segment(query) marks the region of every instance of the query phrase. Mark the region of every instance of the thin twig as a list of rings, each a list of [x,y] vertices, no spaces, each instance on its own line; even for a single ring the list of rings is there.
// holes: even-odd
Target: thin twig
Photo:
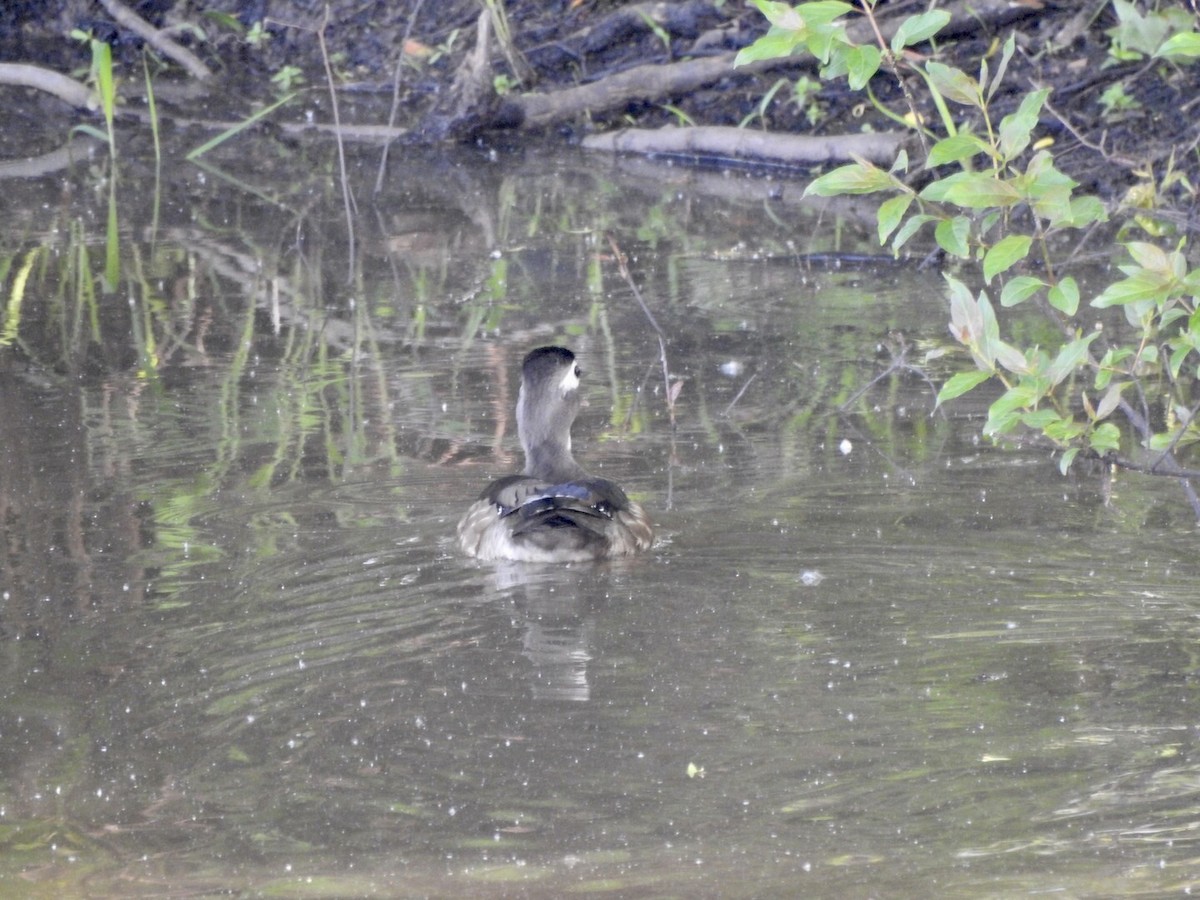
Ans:
[[[906,102],[913,117],[913,123],[921,144],[924,158],[928,158],[929,152],[929,146],[925,131],[921,126],[922,118],[916,106],[915,99],[907,83],[900,73],[899,64],[889,44],[884,37],[873,14],[873,4],[867,0],[859,0],[859,4],[873,31],[881,51],[889,66],[905,98]]]
[[[388,128],[394,128],[398,114],[400,95],[400,80],[406,49],[424,0],[416,0],[401,41],[400,51],[397,58],[393,76],[393,86],[392,101],[388,121]],[[384,144],[374,188],[374,195],[381,193],[387,166],[391,141]]]
[[[1047,100],[1043,104],[1046,110],[1062,124],[1081,145],[1099,154],[1105,161],[1114,162],[1126,168],[1134,169],[1140,166],[1138,162],[1127,157],[1109,153],[1101,144],[1097,144],[1091,141],[1078,131],[1066,116],[1058,112]]]
[[[331,66],[325,40],[325,32],[330,16],[330,6],[326,3],[324,16],[317,32],[331,103],[338,152],[339,170],[347,228],[348,244],[348,271],[347,284],[353,283],[356,252],[354,220],[356,209],[349,183],[346,165],[344,144],[340,131],[341,124],[338,100]]]

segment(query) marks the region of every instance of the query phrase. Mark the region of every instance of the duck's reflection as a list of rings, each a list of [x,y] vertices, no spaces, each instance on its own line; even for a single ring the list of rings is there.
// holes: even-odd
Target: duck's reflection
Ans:
[[[527,605],[522,642],[524,655],[533,666],[529,674],[533,698],[539,700],[588,701],[591,695],[588,667],[591,660],[595,628],[594,617],[570,608],[574,604],[563,604],[560,598],[538,598]]]
[[[588,702],[593,690],[588,668],[595,655],[597,613],[610,596],[615,568],[623,568],[623,564],[589,565],[559,567],[517,563],[496,564],[489,580],[497,595],[505,596],[513,611],[513,623],[521,632],[522,656],[531,663],[526,675],[533,700]]]

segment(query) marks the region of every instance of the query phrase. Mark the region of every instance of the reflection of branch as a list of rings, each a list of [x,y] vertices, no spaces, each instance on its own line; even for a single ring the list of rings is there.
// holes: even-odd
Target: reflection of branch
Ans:
[[[748,378],[728,405],[723,412],[724,416],[728,417],[732,409],[741,398],[752,383],[757,377],[759,373],[755,372]]]
[[[672,466],[676,460],[676,432],[675,403],[683,384],[683,379],[678,379],[671,384],[667,356],[665,335],[645,301],[630,274],[625,256],[613,238],[609,236],[609,243],[614,253],[620,274],[630,289],[654,330],[659,344],[666,402],[669,415],[671,448],[668,474],[669,480],[673,471]],[[671,506],[670,490],[668,490],[667,507]]]
[[[673,385],[670,380],[664,333],[646,303],[629,272],[624,254],[610,235],[609,241],[614,253],[620,273],[655,331],[660,349],[660,359],[663,373],[664,387],[672,432],[675,427],[675,401],[682,387],[682,380],[677,380]]]
[[[95,146],[99,146],[95,138],[81,135],[72,139],[62,147],[38,157],[24,159],[0,160],[0,179],[9,178],[37,178],[61,170],[90,157]]]
[[[920,376],[933,391],[936,397],[937,389],[924,369],[907,361],[908,345],[902,334],[893,335],[897,346],[893,346],[890,341],[883,344],[891,355],[891,361],[887,368],[856,392],[837,408],[840,414],[845,412],[878,382],[897,372],[910,372]]]
[[[1136,471],[1146,474],[1179,478],[1180,484],[1190,504],[1198,522],[1200,522],[1200,497],[1191,483],[1189,478],[1200,478],[1200,471],[1182,467],[1175,459],[1169,447],[1161,453],[1148,467],[1123,458],[1116,454],[1110,454],[1101,458],[1110,463],[1131,471]],[[1117,405],[1146,444],[1152,435],[1147,417],[1122,398]]]
[[[193,77],[201,81],[211,77],[211,71],[197,56],[150,24],[117,0],[100,0],[101,4],[120,26],[139,35],[158,52],[180,64]]]

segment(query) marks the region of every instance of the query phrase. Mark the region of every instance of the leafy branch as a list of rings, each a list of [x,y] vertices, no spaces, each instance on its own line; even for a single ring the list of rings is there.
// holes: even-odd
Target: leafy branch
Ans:
[[[772,25],[767,34],[738,54],[738,64],[804,51],[818,59],[822,79],[846,77],[852,89],[865,89],[884,59],[903,88],[915,129],[926,136],[903,72],[916,73],[938,112],[942,131],[926,149],[923,168],[912,174],[904,152],[888,170],[862,160],[833,170],[812,181],[806,192],[813,195],[882,194],[876,215],[878,240],[896,251],[929,227],[939,250],[972,270],[986,288],[975,294],[956,276],[947,274],[951,334],[975,365],[950,377],[937,393],[939,406],[987,382],[998,383],[1003,392],[991,405],[983,433],[996,440],[1026,430],[1042,435],[1060,452],[1060,468],[1065,472],[1080,453],[1142,470],[1178,476],[1183,469],[1172,459],[1149,467],[1130,463],[1118,454],[1122,443],[1136,441],[1149,450],[1169,455],[1200,440],[1195,415],[1200,405],[1190,399],[1200,361],[1200,270],[1188,268],[1183,242],[1168,251],[1142,240],[1124,243],[1130,261],[1118,267],[1124,277],[1107,285],[1085,304],[1093,310],[1121,307],[1132,337],[1111,342],[1098,321],[1090,329],[1080,325],[1082,291],[1050,239],[1060,232],[1090,228],[1107,220],[1107,210],[1097,197],[1076,194],[1077,183],[1057,168],[1051,143],[1035,141],[1035,130],[1051,91],[1040,87],[1024,92],[1016,109],[998,118],[992,104],[1015,52],[1015,36],[1007,37],[993,72],[984,57],[975,76],[938,60],[919,57],[905,49],[934,38],[950,17],[937,9],[906,19],[887,45],[876,26],[877,47],[852,43],[842,18],[855,10],[848,3],[826,0],[792,6],[772,0],[754,0]],[[1142,16],[1125,0],[1113,0],[1120,24],[1111,34],[1116,52],[1144,54],[1159,66],[1200,57],[1200,38],[1187,15]],[[988,289],[998,290],[999,306],[1006,309],[1037,299],[1065,339],[1054,351],[1006,342]],[[1122,399],[1132,386],[1140,397],[1160,397],[1164,413],[1156,424]],[[1112,417],[1120,411],[1133,426],[1128,438]],[[873,0],[860,0],[861,11],[873,21]]]

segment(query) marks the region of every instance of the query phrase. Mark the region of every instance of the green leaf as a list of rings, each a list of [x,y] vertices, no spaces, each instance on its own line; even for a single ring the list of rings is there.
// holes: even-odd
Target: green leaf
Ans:
[[[836,0],[815,0],[815,2],[804,3],[794,7],[794,11],[808,24],[828,24],[837,18],[851,12],[853,8],[850,4]]]
[[[1059,459],[1059,470],[1062,475],[1066,475],[1074,459],[1079,452],[1079,448],[1075,447],[1066,450]]]
[[[1009,235],[999,241],[986,252],[983,263],[984,281],[989,284],[994,276],[1009,269],[1013,265],[1027,256],[1032,243],[1032,238],[1027,235]],[[1001,302],[1003,306],[1003,294]]]
[[[1082,228],[1093,223],[1107,221],[1107,211],[1103,203],[1096,196],[1089,195],[1070,199],[1068,210],[1065,215],[1053,220],[1051,224],[1078,228]]]
[[[1035,406],[1039,396],[1032,386],[1023,383],[1008,390],[989,407],[988,418],[983,430],[985,435],[992,436],[1012,431],[1020,424],[1024,414]]]
[[[1186,293],[1194,297],[1200,296],[1200,269],[1189,271],[1181,280],[1181,289]],[[1200,331],[1200,309],[1193,313],[1193,319],[1189,322],[1189,327],[1196,331]]]
[[[1109,348],[1105,353],[1096,372],[1094,385],[1097,390],[1103,390],[1115,375],[1123,373],[1117,371],[1117,366],[1126,359],[1133,355],[1133,350],[1126,347],[1121,348]]]
[[[970,254],[968,240],[970,229],[970,219],[964,216],[958,216],[938,222],[935,231],[935,240],[941,248],[952,255],[962,258],[969,258]]]
[[[1148,300],[1156,302],[1165,301],[1170,285],[1160,274],[1147,270],[1140,270],[1130,277],[1109,286],[1100,295],[1090,302],[1093,308],[1106,308],[1116,305],[1126,305]]]
[[[1114,38],[1113,49],[1133,54],[1132,58],[1141,58],[1137,54],[1143,53],[1147,54],[1154,53],[1163,43],[1169,27],[1167,19],[1163,15],[1153,14],[1142,16],[1135,6],[1127,0],[1112,0],[1112,5],[1118,17],[1119,26],[1108,31]]]
[[[1032,371],[1029,362],[1023,353],[1013,346],[996,338],[992,345],[996,361],[1005,368],[1014,373],[1020,375],[1028,374]]]
[[[1120,443],[1120,432],[1116,425],[1111,422],[1104,422],[1094,429],[1090,437],[1090,445],[1093,450],[1102,453],[1119,449]]]
[[[1073,277],[1067,276],[1048,290],[1048,302],[1056,309],[1068,316],[1074,316],[1078,309],[1080,295],[1077,283]]]
[[[966,132],[959,133],[938,141],[930,150],[927,162],[929,166],[934,166],[962,161],[984,152],[991,156],[991,147],[983,140],[977,136]]]
[[[951,19],[950,13],[942,10],[932,10],[906,19],[897,30],[891,42],[891,50],[897,54],[905,47],[920,43],[927,40],[943,28]]]
[[[836,38],[840,47],[846,47],[843,35],[844,29],[825,25],[817,25],[806,30],[805,46],[812,55],[823,65],[831,63],[832,50]],[[827,77],[823,72],[821,76],[827,79],[836,75],[840,75],[845,69],[847,61],[844,54],[838,54],[831,65],[832,70]]]
[[[793,30],[801,30],[804,26],[804,22],[798,13],[791,4],[774,0],[753,0],[754,4],[773,26]]]
[[[1047,87],[1025,95],[1017,110],[1002,119],[999,130],[999,148],[1002,158],[1006,161],[1011,160],[1022,153],[1029,145],[1033,128],[1037,125],[1039,115],[1043,105],[1050,92]]]
[[[1040,430],[1053,429],[1056,425],[1061,427],[1062,417],[1055,409],[1048,407],[1021,415],[1022,424],[1030,428]]]
[[[1178,380],[1180,371],[1185,360],[1194,348],[1185,342],[1174,348],[1169,358],[1168,364],[1171,372],[1172,378]]]
[[[1046,374],[1050,381],[1051,386],[1056,386],[1079,368],[1087,358],[1089,344],[1098,337],[1100,332],[1094,331],[1085,337],[1076,339],[1061,347],[1055,359],[1051,364]]]
[[[883,202],[880,206],[877,215],[879,240],[880,244],[884,244],[889,236],[897,227],[914,199],[912,194],[904,193]]]
[[[1083,423],[1077,422],[1072,418],[1059,416],[1056,415],[1053,421],[1047,422],[1042,429],[1046,436],[1060,445],[1066,445],[1080,437],[1085,432],[1086,427]]]
[[[748,46],[738,52],[734,61],[734,68],[753,62],[781,58],[789,56],[795,48],[803,43],[803,37],[801,33],[773,29]]]
[[[1033,209],[1037,215],[1047,220],[1051,227],[1059,227],[1069,223],[1072,215],[1071,188],[1063,186],[1051,188],[1043,191],[1032,203]]]
[[[1174,35],[1166,41],[1155,51],[1154,56],[1174,60],[1181,60],[1194,59],[1200,57],[1200,34],[1193,32],[1182,32]]]
[[[242,23],[236,16],[218,11],[210,11],[203,12],[203,16],[215,22],[220,26],[235,32],[240,35],[245,33],[246,29]]]
[[[1121,398],[1121,394],[1124,388],[1128,386],[1129,382],[1115,382],[1110,385],[1108,389],[1097,406],[1095,414],[1097,419],[1103,419],[1109,416],[1118,406]]]
[[[72,135],[76,133],[82,133],[90,136],[102,142],[108,143],[109,138],[109,134],[103,130],[89,124],[83,123],[72,127],[70,131]]]
[[[878,71],[881,60],[880,50],[869,44],[849,48],[844,52],[848,79],[850,88],[856,91],[861,90]]]
[[[1037,215],[1050,221],[1052,225],[1068,224],[1073,212],[1071,192],[1077,183],[1055,168],[1052,155],[1043,150],[1033,154],[1023,174],[1013,178],[1012,184],[1033,207]]]
[[[1046,284],[1040,279],[1030,276],[1018,276],[1009,280],[1004,286],[1001,293],[1000,302],[1003,307],[1008,307],[1017,305],[1030,297]]]
[[[994,310],[986,294],[981,291],[977,303],[978,314],[981,324],[978,345],[978,351],[984,362],[986,368],[993,368],[1001,343],[999,335],[999,327]]]
[[[939,391],[936,399],[935,408],[943,403],[956,398],[968,392],[991,377],[991,372],[975,370],[955,374],[945,383]]]
[[[1012,31],[1005,43],[1003,49],[1000,63],[987,89],[987,100],[990,102],[1003,79],[1010,61],[1015,51],[1015,31]]]
[[[893,249],[898,250],[913,237],[922,226],[931,222],[938,221],[937,217],[927,214],[918,214],[911,217],[901,226],[892,242]]]
[[[926,64],[926,72],[936,91],[945,98],[962,104],[982,108],[982,98],[979,86],[970,76],[960,70],[935,61],[931,61]]]
[[[961,343],[978,342],[983,330],[983,324],[978,305],[967,286],[957,278],[947,275],[945,277],[950,294],[951,332]]]
[[[1166,252],[1153,243],[1134,241],[1125,244],[1126,249],[1137,265],[1150,269],[1166,272],[1171,268]]]
[[[276,109],[286,104],[299,95],[299,91],[287,94],[274,103],[260,109],[204,143],[194,148],[185,155],[186,161],[194,161],[212,149],[220,145],[237,134],[253,125]]]
[[[1021,199],[1020,193],[1013,185],[988,173],[960,172],[931,183],[920,194],[921,198],[937,202],[945,202],[969,209],[985,209],[991,207],[1006,207],[1016,205]]]
[[[863,194],[892,189],[898,184],[893,175],[867,163],[852,163],[838,168],[821,176],[810,183],[804,191],[804,195],[833,196],[844,194]]]

